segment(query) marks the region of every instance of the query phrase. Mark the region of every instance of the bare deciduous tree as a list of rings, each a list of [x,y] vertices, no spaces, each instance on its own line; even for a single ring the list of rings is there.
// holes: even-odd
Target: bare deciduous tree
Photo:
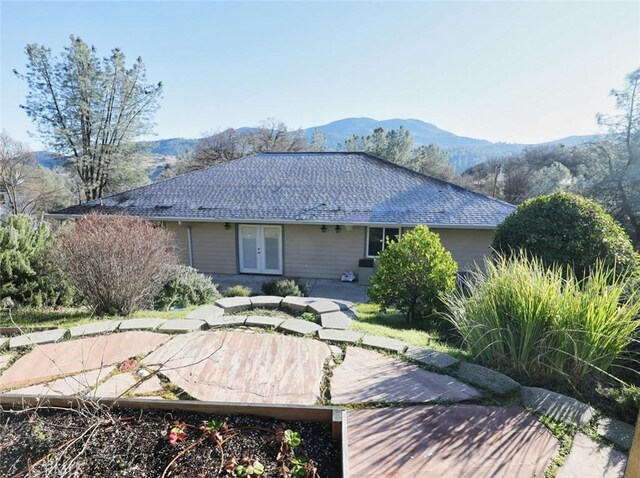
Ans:
[[[6,195],[7,200],[5,206],[12,214],[29,213],[37,213],[68,205],[73,198],[64,175],[56,173],[38,165],[34,154],[25,144],[15,140],[3,131],[0,135],[0,188]]]

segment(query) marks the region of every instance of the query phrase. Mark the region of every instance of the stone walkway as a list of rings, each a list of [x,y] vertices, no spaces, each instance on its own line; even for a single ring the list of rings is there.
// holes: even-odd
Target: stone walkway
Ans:
[[[249,316],[251,307],[289,308],[298,311],[313,311],[321,319],[322,315],[348,312],[340,301],[268,297],[247,299],[225,299],[193,311],[187,319],[168,321],[153,319],[135,319],[106,324],[88,324],[74,329],[77,339],[66,332],[11,339],[19,345],[45,341],[20,356],[20,345],[0,355],[0,392],[9,395],[84,395],[98,398],[128,396],[171,399],[179,389],[195,399],[233,403],[258,403],[308,405],[326,403],[357,406],[347,412],[348,465],[351,477],[462,476],[485,477],[540,477],[558,454],[559,442],[535,416],[521,407],[502,408],[458,403],[486,398],[496,401],[502,394],[515,394],[519,388],[522,402],[537,412],[579,425],[597,420],[585,404],[544,390],[522,387],[510,378],[486,368],[462,363],[445,354],[409,346],[402,342],[323,326],[299,319]],[[558,478],[622,478],[627,456],[578,432]],[[630,441],[629,425],[610,420],[600,420],[597,430],[624,449]],[[248,315],[224,315],[228,308]]]

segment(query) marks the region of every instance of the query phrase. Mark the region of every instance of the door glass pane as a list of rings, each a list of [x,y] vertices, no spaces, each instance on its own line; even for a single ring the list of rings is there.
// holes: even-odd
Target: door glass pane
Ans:
[[[280,232],[279,228],[269,228],[265,227],[264,232],[265,265],[265,269],[270,270],[280,270]]]
[[[369,256],[377,256],[381,252],[383,244],[383,228],[369,228],[369,232],[368,253]]]
[[[393,242],[397,242],[399,238],[399,228],[385,228],[385,233],[384,244],[387,245],[389,241]]]
[[[243,257],[242,269],[257,269],[258,265],[257,258],[257,228],[251,227],[241,227],[241,242]]]

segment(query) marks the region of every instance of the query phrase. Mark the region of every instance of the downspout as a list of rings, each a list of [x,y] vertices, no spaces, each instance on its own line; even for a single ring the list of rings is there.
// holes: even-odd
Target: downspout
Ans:
[[[187,226],[188,246],[189,263],[190,267],[193,267],[194,262],[193,261],[193,254],[192,237],[192,233],[191,226]]]

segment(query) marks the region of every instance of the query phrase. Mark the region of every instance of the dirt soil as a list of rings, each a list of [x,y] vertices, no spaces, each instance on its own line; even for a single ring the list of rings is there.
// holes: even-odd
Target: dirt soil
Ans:
[[[162,477],[207,477],[230,476],[221,467],[232,458],[257,460],[265,466],[261,477],[279,477],[277,457],[281,446],[276,439],[276,430],[278,426],[298,432],[303,440],[297,449],[315,463],[320,477],[329,478],[339,476],[340,465],[339,444],[332,442],[330,425],[307,422],[290,422],[250,416],[221,416],[194,413],[157,411],[89,409],[83,411],[42,409],[36,411],[22,412],[0,409],[0,477]],[[224,440],[219,447],[213,438],[198,428],[209,419],[227,423],[220,431]],[[185,440],[173,444],[167,439],[176,422],[184,422]],[[189,449],[167,468],[171,461],[188,447]]]

